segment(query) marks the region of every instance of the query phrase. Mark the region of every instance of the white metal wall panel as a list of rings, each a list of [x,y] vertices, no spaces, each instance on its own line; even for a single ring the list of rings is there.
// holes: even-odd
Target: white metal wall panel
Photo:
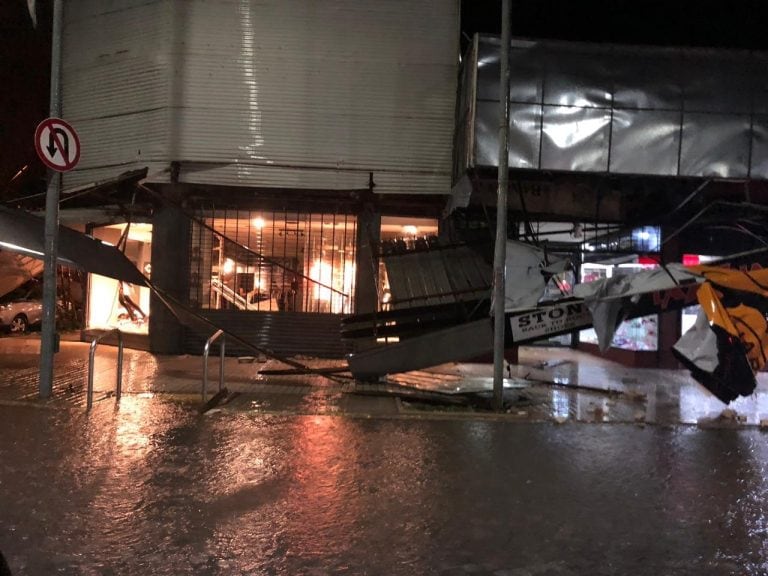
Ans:
[[[76,127],[81,140],[81,159],[77,168],[64,176],[65,189],[115,175],[128,169],[152,164],[156,168],[168,166],[171,80],[170,44],[173,15],[171,4],[161,0],[80,0],[65,4],[62,79],[62,115]]]
[[[296,181],[292,174],[305,167],[374,172],[378,192],[402,192],[395,177],[379,177],[378,171],[399,172],[413,193],[447,193],[449,189],[458,46],[458,3],[452,0],[390,0],[386,2],[353,0],[244,0],[211,2],[191,0],[175,25],[184,28],[176,48],[185,54],[178,102],[174,102],[181,129],[177,154],[182,161],[207,161],[238,162],[269,168],[268,182]],[[266,170],[228,171],[229,184],[264,185],[261,180],[249,178]],[[182,169],[182,179],[204,179],[204,174],[186,175]],[[312,185],[317,172],[311,171],[303,179]],[[430,178],[407,175],[429,172]]]
[[[276,169],[270,166],[242,163],[184,163],[184,181],[191,184],[234,183],[256,182],[259,187],[268,188],[335,190],[362,190],[368,188],[369,176],[367,172],[346,170],[312,170],[304,168],[284,168]],[[154,174],[150,169],[150,182],[169,182],[168,172]]]
[[[66,176],[65,187],[87,183],[111,168],[111,174],[137,166],[167,167],[173,160],[182,162],[181,180],[187,182],[271,187],[347,189],[367,187],[368,173],[373,172],[377,193],[449,193],[458,54],[458,0],[176,0],[79,0],[66,5],[64,53],[64,117],[74,123],[83,140],[80,167]],[[150,175],[152,180],[167,181],[167,171]]]

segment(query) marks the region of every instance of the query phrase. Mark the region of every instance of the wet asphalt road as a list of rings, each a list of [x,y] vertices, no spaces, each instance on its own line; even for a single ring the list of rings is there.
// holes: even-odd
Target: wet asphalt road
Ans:
[[[433,574],[556,575],[649,574],[768,574],[768,520],[766,513],[768,443],[760,430],[703,430],[692,427],[640,427],[632,425],[532,424],[499,421],[364,419],[335,416],[281,416],[247,413],[196,414],[195,409],[149,397],[127,396],[118,410],[105,403],[89,415],[83,412],[0,405],[0,546],[16,575],[110,574],[353,574],[396,575]]]

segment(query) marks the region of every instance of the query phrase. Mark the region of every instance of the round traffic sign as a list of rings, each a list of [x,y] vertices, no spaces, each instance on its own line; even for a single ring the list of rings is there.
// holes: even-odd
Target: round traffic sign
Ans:
[[[47,118],[38,125],[35,132],[35,147],[39,157],[49,168],[59,172],[65,172],[74,168],[78,163],[80,156],[80,143],[79,138],[73,127],[64,120],[57,118]]]

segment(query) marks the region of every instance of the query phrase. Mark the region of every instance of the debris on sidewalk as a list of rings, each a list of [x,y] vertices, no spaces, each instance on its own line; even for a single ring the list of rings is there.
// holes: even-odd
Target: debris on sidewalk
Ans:
[[[701,418],[697,421],[697,425],[704,428],[711,427],[736,427],[746,423],[746,416],[739,414],[732,408],[725,408],[715,417],[705,417]]]

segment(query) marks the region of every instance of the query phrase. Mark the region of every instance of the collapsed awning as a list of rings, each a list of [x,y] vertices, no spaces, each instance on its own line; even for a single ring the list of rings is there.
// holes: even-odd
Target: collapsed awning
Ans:
[[[43,271],[43,262],[37,259],[6,251],[0,251],[0,297],[9,293],[38,275]]]
[[[65,227],[59,226],[58,263],[68,266],[75,266],[93,273],[141,286],[146,286],[145,278],[119,249]],[[24,211],[0,206],[0,249],[23,254],[43,259],[44,254],[44,236],[45,224],[44,219]]]

